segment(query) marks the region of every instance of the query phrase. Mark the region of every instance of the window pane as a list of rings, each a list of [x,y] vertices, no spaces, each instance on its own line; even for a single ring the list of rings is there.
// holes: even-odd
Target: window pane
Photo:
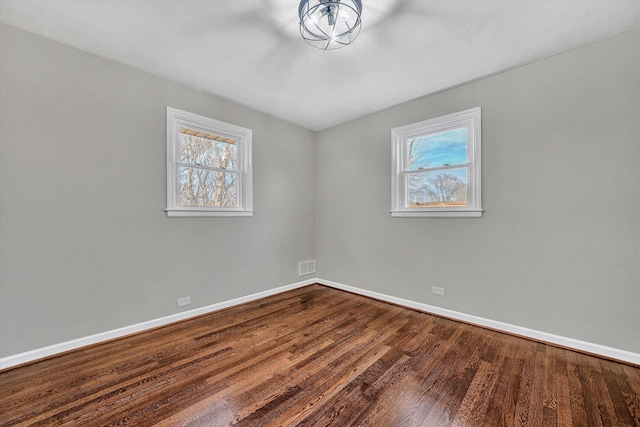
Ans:
[[[237,145],[235,141],[230,139],[207,134],[207,136],[200,136],[188,134],[183,132],[194,132],[189,130],[183,130],[180,134],[179,148],[180,152],[180,163],[184,163],[224,169],[236,170],[237,158]],[[220,141],[211,138],[220,138]]]
[[[213,171],[204,169],[184,167],[181,166],[179,171],[180,177],[180,206],[187,206],[226,207],[238,207],[238,174],[234,173]]]
[[[418,170],[420,169],[462,164],[467,163],[467,128],[465,127],[434,134],[431,134],[406,140],[407,166],[407,170]]]
[[[467,190],[468,174],[467,167],[462,167],[435,171],[411,173],[407,175],[407,207],[467,207]]]

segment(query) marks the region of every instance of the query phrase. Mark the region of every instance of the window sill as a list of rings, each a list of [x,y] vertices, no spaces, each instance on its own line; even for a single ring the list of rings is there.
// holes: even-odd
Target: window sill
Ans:
[[[168,217],[249,217],[253,216],[253,211],[225,210],[218,211],[198,210],[174,210],[166,209],[165,211]]]
[[[402,211],[391,211],[391,217],[431,217],[454,218],[475,218],[482,217],[484,210],[437,210],[439,211],[431,210],[428,211],[424,210],[404,210]]]

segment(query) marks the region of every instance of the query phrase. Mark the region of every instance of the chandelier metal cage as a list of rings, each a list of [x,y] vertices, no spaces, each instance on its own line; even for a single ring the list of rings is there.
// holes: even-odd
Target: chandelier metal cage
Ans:
[[[362,4],[360,0],[301,0],[299,7],[300,31],[303,39],[312,46],[324,50],[338,49],[348,45],[353,42],[360,32],[361,22]]]

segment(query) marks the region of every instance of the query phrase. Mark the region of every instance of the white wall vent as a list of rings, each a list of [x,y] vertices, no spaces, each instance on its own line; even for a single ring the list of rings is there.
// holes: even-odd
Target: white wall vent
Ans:
[[[302,276],[314,273],[316,272],[316,267],[315,260],[307,260],[309,261],[305,261],[299,262],[299,276]]]

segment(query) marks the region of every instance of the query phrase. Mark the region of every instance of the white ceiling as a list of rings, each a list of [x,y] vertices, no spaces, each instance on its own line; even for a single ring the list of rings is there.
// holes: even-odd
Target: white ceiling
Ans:
[[[307,45],[300,37],[297,18],[298,0],[0,0],[0,21],[101,56],[229,99],[313,130],[319,130],[366,115],[409,100],[541,59],[640,26],[640,0],[363,0],[362,31],[353,44],[340,50],[322,51]]]

